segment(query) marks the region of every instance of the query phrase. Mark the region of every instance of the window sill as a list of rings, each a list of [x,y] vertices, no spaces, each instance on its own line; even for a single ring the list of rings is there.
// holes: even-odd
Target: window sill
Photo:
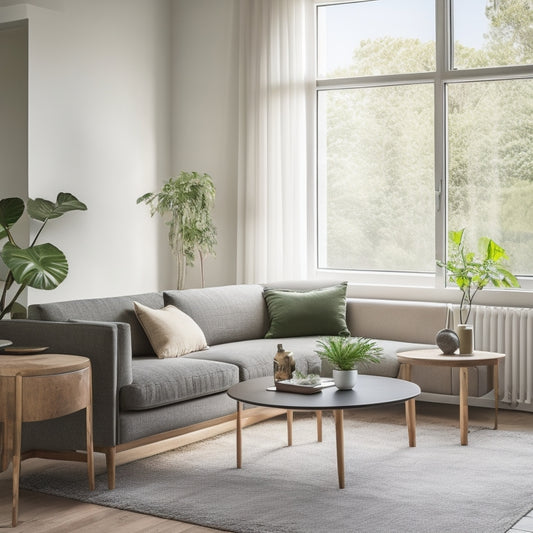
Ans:
[[[373,273],[336,270],[316,270],[314,278],[319,279],[341,281],[348,281],[347,297],[441,302],[448,303],[460,303],[461,293],[456,287],[436,287],[437,282],[441,281],[433,274]],[[533,277],[519,279],[521,289],[505,289],[485,288],[475,296],[474,304],[485,305],[520,307],[533,307]]]

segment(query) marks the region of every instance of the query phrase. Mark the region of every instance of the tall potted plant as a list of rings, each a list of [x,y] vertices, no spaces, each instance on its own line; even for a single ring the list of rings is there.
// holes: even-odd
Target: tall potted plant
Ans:
[[[176,255],[177,263],[177,289],[184,287],[186,268],[194,266],[196,252],[199,256],[201,272],[201,286],[205,287],[204,261],[207,254],[215,254],[216,236],[216,229],[211,216],[215,198],[215,188],[211,178],[207,173],[187,172],[182,172],[175,178],[171,177],[163,186],[159,193],[147,193],[137,199],[137,204],[142,203],[149,205],[151,217],[157,213],[161,216],[167,218],[166,223],[169,227],[168,239],[172,252]]]
[[[461,324],[466,324],[470,316],[472,303],[477,293],[485,287],[491,284],[495,287],[503,288],[520,287],[516,278],[505,266],[504,262],[510,258],[503,248],[487,237],[481,237],[478,241],[478,255],[474,252],[465,250],[465,232],[464,228],[458,231],[449,231],[449,259],[445,262],[437,261],[437,265],[449,272],[449,280],[457,285],[462,294],[461,298],[459,315]]]
[[[68,273],[68,262],[62,251],[50,243],[37,244],[38,239],[49,220],[58,218],[70,211],[87,210],[87,206],[70,193],[59,193],[55,202],[39,198],[27,200],[27,212],[31,219],[41,223],[40,227],[29,247],[22,248],[16,244],[12,231],[13,227],[23,214],[25,209],[24,201],[17,197],[8,198],[0,200],[0,241],[7,239],[0,253],[0,257],[5,265],[6,274],[0,300],[0,319],[8,314],[20,316],[25,316],[25,310],[17,301],[25,288],[29,287],[45,290],[55,289],[66,277]],[[18,287],[12,297],[8,297],[9,290],[18,283]]]
[[[355,386],[359,370],[355,368],[356,365],[367,362],[372,362],[376,363],[380,362],[383,349],[377,345],[375,341],[365,338],[337,337],[328,337],[317,341],[318,348],[315,351],[321,358],[329,362],[333,367],[333,379],[338,389],[343,390],[347,390],[351,389]]]

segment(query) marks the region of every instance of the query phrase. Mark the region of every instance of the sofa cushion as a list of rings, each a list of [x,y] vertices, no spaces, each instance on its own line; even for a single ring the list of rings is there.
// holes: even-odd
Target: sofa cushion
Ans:
[[[146,358],[137,358],[133,360],[133,383],[120,388],[120,409],[124,411],[143,410],[177,403],[225,391],[239,380],[239,372],[237,366],[210,361],[181,358],[162,359]]]
[[[350,336],[346,323],[346,296],[347,282],[335,286],[310,290],[264,289],[264,296],[266,301],[270,322],[270,326],[265,338],[276,338],[292,336],[329,335]]]
[[[268,321],[265,303],[262,295],[263,291],[261,285],[236,285],[208,288],[166,291],[163,293],[165,305],[174,305],[191,317],[200,327],[204,333],[208,346],[251,339],[262,338],[266,332]]]
[[[132,355],[152,355],[153,351],[149,341],[134,313],[133,302],[137,301],[144,305],[156,309],[163,307],[163,295],[159,293],[146,293],[137,295],[77,300],[30,305],[28,311],[28,318],[38,320],[61,321],[68,321],[72,319],[77,319],[91,321],[118,322],[128,323],[131,329]]]
[[[202,331],[193,319],[175,307],[170,305],[160,309],[153,309],[134,301],[134,309],[137,317],[149,339],[154,351],[159,358],[176,357],[192,352],[207,349],[205,337]]]
[[[244,380],[273,375],[273,362],[280,339],[256,339],[213,346],[207,351],[188,354],[183,358],[206,359],[233,364],[239,367],[240,381]],[[314,353],[318,337],[296,337],[282,339],[284,349],[293,352],[297,370],[306,374],[312,373],[319,374],[321,361],[319,357]]]

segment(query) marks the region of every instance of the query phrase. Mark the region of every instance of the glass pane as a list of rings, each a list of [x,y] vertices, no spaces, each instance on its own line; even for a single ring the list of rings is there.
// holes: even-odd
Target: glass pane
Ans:
[[[342,4],[319,6],[317,10],[318,38],[318,77],[323,78],[332,78],[435,71],[435,21],[434,2],[426,0],[369,0]]]
[[[455,84],[448,87],[449,188],[448,195],[448,229],[457,230],[465,227],[470,246],[474,250],[479,237],[484,236],[491,238],[504,248],[510,256],[509,266],[515,275],[533,275],[533,80],[512,80],[506,81]]]
[[[531,0],[461,0],[453,2],[454,67],[458,69],[503,66],[521,65],[533,63],[533,9]]]
[[[374,88],[321,91],[319,95],[319,155],[318,181],[319,268],[366,270],[435,272],[434,227],[433,86],[428,84]]]

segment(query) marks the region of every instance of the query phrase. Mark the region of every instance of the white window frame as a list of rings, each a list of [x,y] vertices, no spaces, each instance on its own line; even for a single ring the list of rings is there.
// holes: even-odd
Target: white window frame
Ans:
[[[313,101],[314,121],[310,121],[309,143],[310,155],[309,168],[314,169],[311,173],[308,199],[310,218],[308,239],[309,245],[309,277],[317,279],[347,280],[350,285],[348,294],[352,296],[453,302],[459,300],[459,292],[455,286],[446,286],[446,276],[443,269],[437,267],[435,273],[413,273],[322,269],[318,268],[318,187],[318,96],[320,91],[332,89],[367,88],[401,84],[434,83],[435,200],[437,208],[435,222],[435,259],[445,260],[446,254],[446,198],[445,194],[446,174],[446,149],[447,133],[446,84],[452,82],[491,81],[501,79],[533,79],[533,65],[513,66],[458,70],[452,70],[452,51],[446,42],[452,42],[452,0],[435,0],[436,34],[436,72],[416,73],[329,79],[317,77]],[[533,306],[533,276],[519,277],[520,289],[504,290],[487,287],[476,296],[476,303],[488,305]],[[348,0],[315,0],[316,7],[335,4],[352,3]]]

